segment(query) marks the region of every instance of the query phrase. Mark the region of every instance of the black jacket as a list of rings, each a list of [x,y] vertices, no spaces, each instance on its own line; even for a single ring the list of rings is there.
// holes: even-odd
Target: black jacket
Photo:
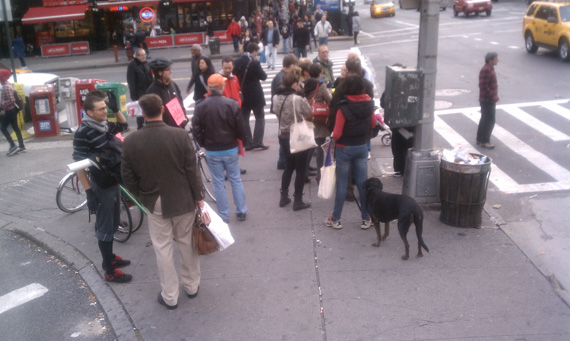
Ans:
[[[153,80],[151,71],[146,62],[142,63],[137,59],[135,57],[128,66],[127,71],[127,81],[129,88],[131,101],[135,101],[145,94],[148,87],[152,84]]]
[[[329,104],[330,112],[329,110],[328,126],[329,130],[333,131],[336,120],[336,114],[338,110],[338,103],[345,98],[345,95],[342,84],[342,79],[339,84],[335,89],[332,98],[331,102]],[[369,81],[364,78],[361,78],[365,84],[365,92],[372,100],[374,97],[374,85]]]
[[[267,79],[267,75],[262,68],[260,63],[248,53],[245,53],[234,62],[234,75],[238,77],[243,95],[244,99],[242,103],[242,108],[247,108],[264,107],[266,104],[265,97],[260,81],[263,81]],[[249,64],[249,68],[247,68],[248,62]]]
[[[293,47],[304,49],[306,46],[310,45],[310,38],[311,38],[309,30],[305,27],[300,28],[296,27],[293,33]]]
[[[180,127],[184,128],[188,122],[187,118],[181,125],[177,125],[174,119],[166,106],[173,98],[177,98],[184,113],[186,116],[186,109],[185,111],[182,95],[180,90],[176,83],[172,81],[167,85],[154,81],[151,85],[146,92],[148,94],[153,93],[158,95],[162,100],[165,108],[163,116],[163,121],[167,124],[174,127]]]
[[[273,31],[272,46],[276,47],[279,43],[279,39],[280,35],[279,34],[279,30],[277,27],[273,27]],[[262,39],[264,46],[268,46],[268,33],[269,29],[268,28],[264,28],[263,30]]]
[[[199,66],[199,59],[203,56],[201,55],[200,55],[196,57],[193,56],[191,59],[191,68],[192,74],[191,78],[187,87],[187,90],[190,90],[194,84],[195,80],[194,75],[195,75],[200,71]]]
[[[192,120],[193,134],[200,146],[204,147],[207,151],[219,151],[231,149],[237,147],[237,139],[241,139],[245,143],[246,137],[241,112],[236,101],[214,93],[212,93],[209,97],[197,103]]]
[[[374,110],[374,104],[373,100],[367,100],[355,101],[348,99],[344,99],[337,104],[345,119],[342,135],[336,142],[339,144],[353,146],[365,144],[370,138],[370,133],[371,129],[370,124]]]

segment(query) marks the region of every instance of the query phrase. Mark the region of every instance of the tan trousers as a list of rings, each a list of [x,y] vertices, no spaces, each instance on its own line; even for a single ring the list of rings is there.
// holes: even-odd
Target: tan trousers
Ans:
[[[179,282],[174,262],[173,253],[173,239],[176,240],[181,256],[181,263],[180,272],[182,283],[187,294],[193,294],[197,292],[200,281],[200,268],[199,255],[193,250],[191,237],[192,233],[192,227],[195,217],[195,210],[186,214],[166,219],[162,217],[161,200],[159,196],[155,205],[154,213],[149,213],[149,230],[156,256],[161,287],[161,293],[164,300],[168,305],[176,305],[178,300],[179,292]]]

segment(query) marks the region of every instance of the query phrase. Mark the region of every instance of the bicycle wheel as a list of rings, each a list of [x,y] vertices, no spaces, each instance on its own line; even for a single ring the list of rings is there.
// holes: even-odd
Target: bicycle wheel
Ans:
[[[129,209],[131,217],[133,224],[132,232],[134,233],[135,232],[141,227],[144,220],[144,214],[141,208],[136,205],[136,204],[129,202]]]
[[[115,241],[120,242],[126,242],[130,237],[132,233],[132,229],[133,227],[131,215],[128,205],[125,199],[121,197],[120,210],[120,220],[118,228],[113,237]]]
[[[214,203],[215,201],[216,203],[216,197],[215,199],[213,188],[213,182],[211,174],[208,165],[207,167],[206,155],[200,155],[198,159],[199,161],[199,165],[202,176],[202,179],[204,190]]]
[[[386,146],[390,146],[391,144],[391,134],[384,134],[381,139],[381,142]]]
[[[75,172],[70,172],[59,183],[56,195],[56,201],[58,208],[67,213],[73,213],[82,209],[87,204],[87,200],[85,191]]]

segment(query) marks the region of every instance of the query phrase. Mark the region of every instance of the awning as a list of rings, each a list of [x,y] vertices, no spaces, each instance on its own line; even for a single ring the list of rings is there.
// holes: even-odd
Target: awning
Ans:
[[[189,3],[194,2],[207,1],[205,0],[172,0],[172,3]]]
[[[82,4],[80,5],[45,7],[33,7],[29,9],[22,19],[22,24],[37,24],[41,23],[63,21],[84,19],[86,10],[89,5],[87,4]]]
[[[97,7],[101,9],[118,6],[135,6],[142,7],[147,6],[158,5],[159,1],[160,0],[137,0],[131,1],[126,0],[122,1],[115,1],[97,2]]]

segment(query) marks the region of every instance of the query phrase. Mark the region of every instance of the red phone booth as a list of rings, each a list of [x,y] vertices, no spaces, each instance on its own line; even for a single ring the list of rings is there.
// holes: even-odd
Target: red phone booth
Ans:
[[[40,86],[32,86],[29,95],[33,126],[34,126],[35,136],[39,137],[48,136],[56,136],[60,134],[60,129],[58,117],[56,97],[55,92],[55,87],[51,84]]]
[[[94,79],[80,79],[82,80],[77,80],[76,85],[77,114],[78,118],[77,122],[81,125],[83,116],[86,115],[83,106],[83,102],[87,94],[93,90],[96,90],[95,85],[101,83],[106,83],[106,80]]]

